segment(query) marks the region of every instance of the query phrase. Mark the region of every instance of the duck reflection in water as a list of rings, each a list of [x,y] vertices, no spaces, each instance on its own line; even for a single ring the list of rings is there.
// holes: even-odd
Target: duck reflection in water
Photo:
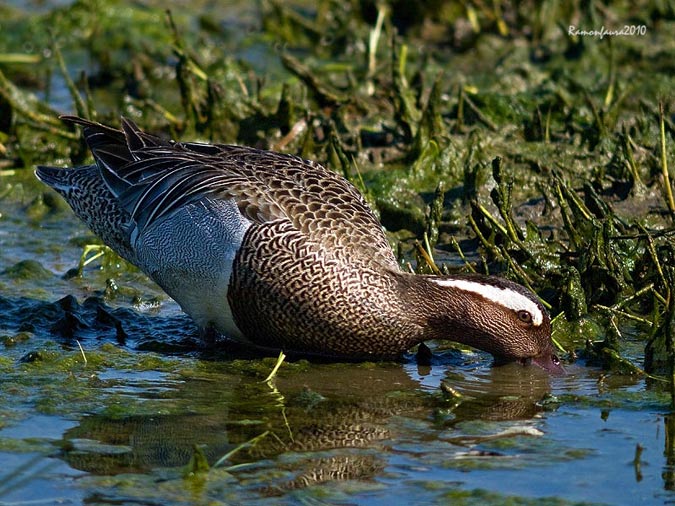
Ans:
[[[549,376],[538,368],[524,369],[514,364],[496,368],[483,368],[446,377],[441,388],[427,388],[412,378],[401,364],[316,364],[304,371],[294,367],[277,376],[274,391],[258,379],[232,374],[203,381],[196,377],[171,387],[176,406],[189,400],[191,414],[113,417],[92,414],[64,435],[62,456],[72,467],[96,474],[147,473],[156,469],[186,466],[198,446],[211,465],[225,455],[231,454],[223,466],[252,465],[233,469],[232,474],[264,495],[279,495],[288,490],[334,480],[371,480],[383,475],[389,455],[416,438],[439,438],[455,448],[457,458],[464,458],[467,448],[476,445],[474,436],[462,434],[461,422],[519,420],[518,427],[536,425],[533,419],[542,409],[539,402],[550,391]],[[447,459],[453,459],[453,452],[448,452]]]

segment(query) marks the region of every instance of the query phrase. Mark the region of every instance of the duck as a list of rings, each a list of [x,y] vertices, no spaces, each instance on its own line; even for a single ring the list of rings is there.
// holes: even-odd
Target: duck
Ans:
[[[491,353],[496,364],[511,362],[536,365],[554,374],[565,371],[552,346],[550,315],[535,293],[503,277],[473,274],[419,275],[401,269],[381,224],[358,189],[341,176],[318,163],[297,156],[242,146],[168,140],[141,130],[132,120],[122,117],[120,129],[75,116],[61,116],[63,122],[80,126],[95,163],[75,168],[40,166],[35,171],[37,178],[61,195],[80,219],[112,250],[139,268],[181,306],[205,336],[215,335],[262,350],[275,350],[340,360],[381,360],[399,356],[429,340],[449,340]]]

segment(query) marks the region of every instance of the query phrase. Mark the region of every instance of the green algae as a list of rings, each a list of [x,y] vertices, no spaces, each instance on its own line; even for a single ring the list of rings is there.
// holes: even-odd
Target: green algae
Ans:
[[[36,260],[26,259],[28,260],[23,260],[8,268],[3,270],[1,274],[13,280],[30,281],[50,279],[53,275],[53,273],[45,268]]]
[[[243,497],[278,496],[353,501],[353,496],[382,493],[388,460],[382,453],[397,453],[396,430],[435,454],[436,468],[527,470],[529,464],[477,454],[474,462],[439,463],[449,445],[431,445],[441,431],[464,427],[462,420],[519,413],[525,419],[562,409],[661,412],[670,404],[664,377],[673,376],[672,218],[663,181],[663,166],[673,168],[673,75],[667,57],[672,51],[672,6],[666,2],[617,2],[611,6],[553,3],[513,5],[440,2],[405,17],[404,2],[391,2],[392,9],[359,1],[343,9],[328,1],[312,6],[263,1],[260,17],[245,6],[236,12],[249,22],[243,31],[222,12],[193,13],[176,9],[168,16],[161,5],[130,6],[123,2],[102,0],[89,4],[80,1],[34,14],[2,5],[0,53],[23,58],[0,58],[0,171],[10,167],[17,175],[0,174],[1,228],[13,237],[23,234],[17,223],[30,224],[29,234],[45,233],[43,223],[61,230],[52,243],[0,253],[1,372],[2,428],[20,427],[25,413],[78,418],[80,430],[65,435],[59,452],[75,466],[117,476],[87,476],[82,482],[106,500],[240,502]],[[123,113],[152,131],[179,138],[241,143],[281,149],[326,163],[356,184],[378,211],[402,262],[413,262],[419,272],[468,270],[503,274],[533,288],[552,309],[555,339],[581,367],[596,364],[609,370],[591,394],[559,394],[548,404],[542,395],[428,396],[385,364],[319,366],[304,361],[284,362],[272,388],[263,382],[275,365],[274,357],[231,359],[230,351],[201,353],[193,327],[187,318],[162,317],[169,303],[136,269],[109,254],[78,265],[79,252],[96,241],[79,229],[64,240],[63,231],[77,228],[61,200],[30,181],[33,163],[64,165],[90,162],[77,133],[62,126],[54,109],[74,110],[114,124]],[[437,503],[577,504],[541,493],[534,499],[454,486],[444,476],[415,485],[438,490]],[[277,436],[239,454],[232,465],[245,466],[232,474],[213,469],[187,485],[181,471],[203,442],[212,443],[205,456],[212,462],[269,430]],[[604,12],[649,27],[649,38],[590,39],[568,35],[562,25],[573,18],[586,27],[601,26]],[[379,381],[400,385],[381,395],[391,410],[345,387],[336,397],[334,384],[347,375],[363,391]],[[366,449],[344,448],[307,451],[322,438],[335,444],[346,441],[338,421],[368,437]],[[486,359],[436,348],[465,377]],[[6,451],[51,451],[27,437],[0,439]],[[504,439],[484,447],[505,454],[528,448],[528,440]],[[149,465],[139,450],[164,448],[174,459],[168,471],[160,459]],[[639,381],[645,355],[647,372],[657,375],[647,390],[633,391],[621,382]],[[593,456],[591,449],[565,448],[562,459],[583,461]],[[135,450],[109,439],[116,433],[139,438]],[[146,445],[147,433],[165,433],[172,438]],[[305,487],[307,496],[291,496],[295,487]],[[532,452],[556,459],[536,444]],[[459,251],[462,261],[447,258]]]
[[[510,496],[506,496],[501,494],[496,494],[487,490],[479,489],[469,491],[460,490],[444,493],[443,499],[452,503],[463,506],[480,505],[491,505],[489,504],[512,506],[528,506],[532,505],[555,506],[588,506],[600,503],[570,501],[563,498],[550,497],[538,498],[535,499]]]

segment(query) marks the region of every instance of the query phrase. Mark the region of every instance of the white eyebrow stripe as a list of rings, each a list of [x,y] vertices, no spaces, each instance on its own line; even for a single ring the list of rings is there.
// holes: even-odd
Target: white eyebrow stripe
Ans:
[[[440,286],[453,287],[466,291],[470,291],[496,303],[515,311],[524,310],[528,311],[532,315],[533,323],[536,327],[543,323],[544,317],[543,313],[537,304],[523,294],[509,288],[501,288],[491,285],[463,279],[435,279],[431,280]]]

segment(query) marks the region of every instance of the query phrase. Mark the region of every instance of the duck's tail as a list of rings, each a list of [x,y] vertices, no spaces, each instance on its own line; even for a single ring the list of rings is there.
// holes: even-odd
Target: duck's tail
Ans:
[[[52,188],[61,194],[65,196],[75,188],[77,184],[75,176],[76,170],[47,166],[38,166],[35,171],[36,176],[39,180]]]
[[[129,235],[128,230],[130,218],[127,212],[121,208],[117,199],[110,191],[100,175],[100,171],[98,165],[91,165],[75,168],[61,168],[46,166],[38,166],[34,172],[38,179],[58,192],[66,201],[78,217],[87,224],[92,231],[121,256],[132,263],[136,260],[135,254],[129,243]]]

